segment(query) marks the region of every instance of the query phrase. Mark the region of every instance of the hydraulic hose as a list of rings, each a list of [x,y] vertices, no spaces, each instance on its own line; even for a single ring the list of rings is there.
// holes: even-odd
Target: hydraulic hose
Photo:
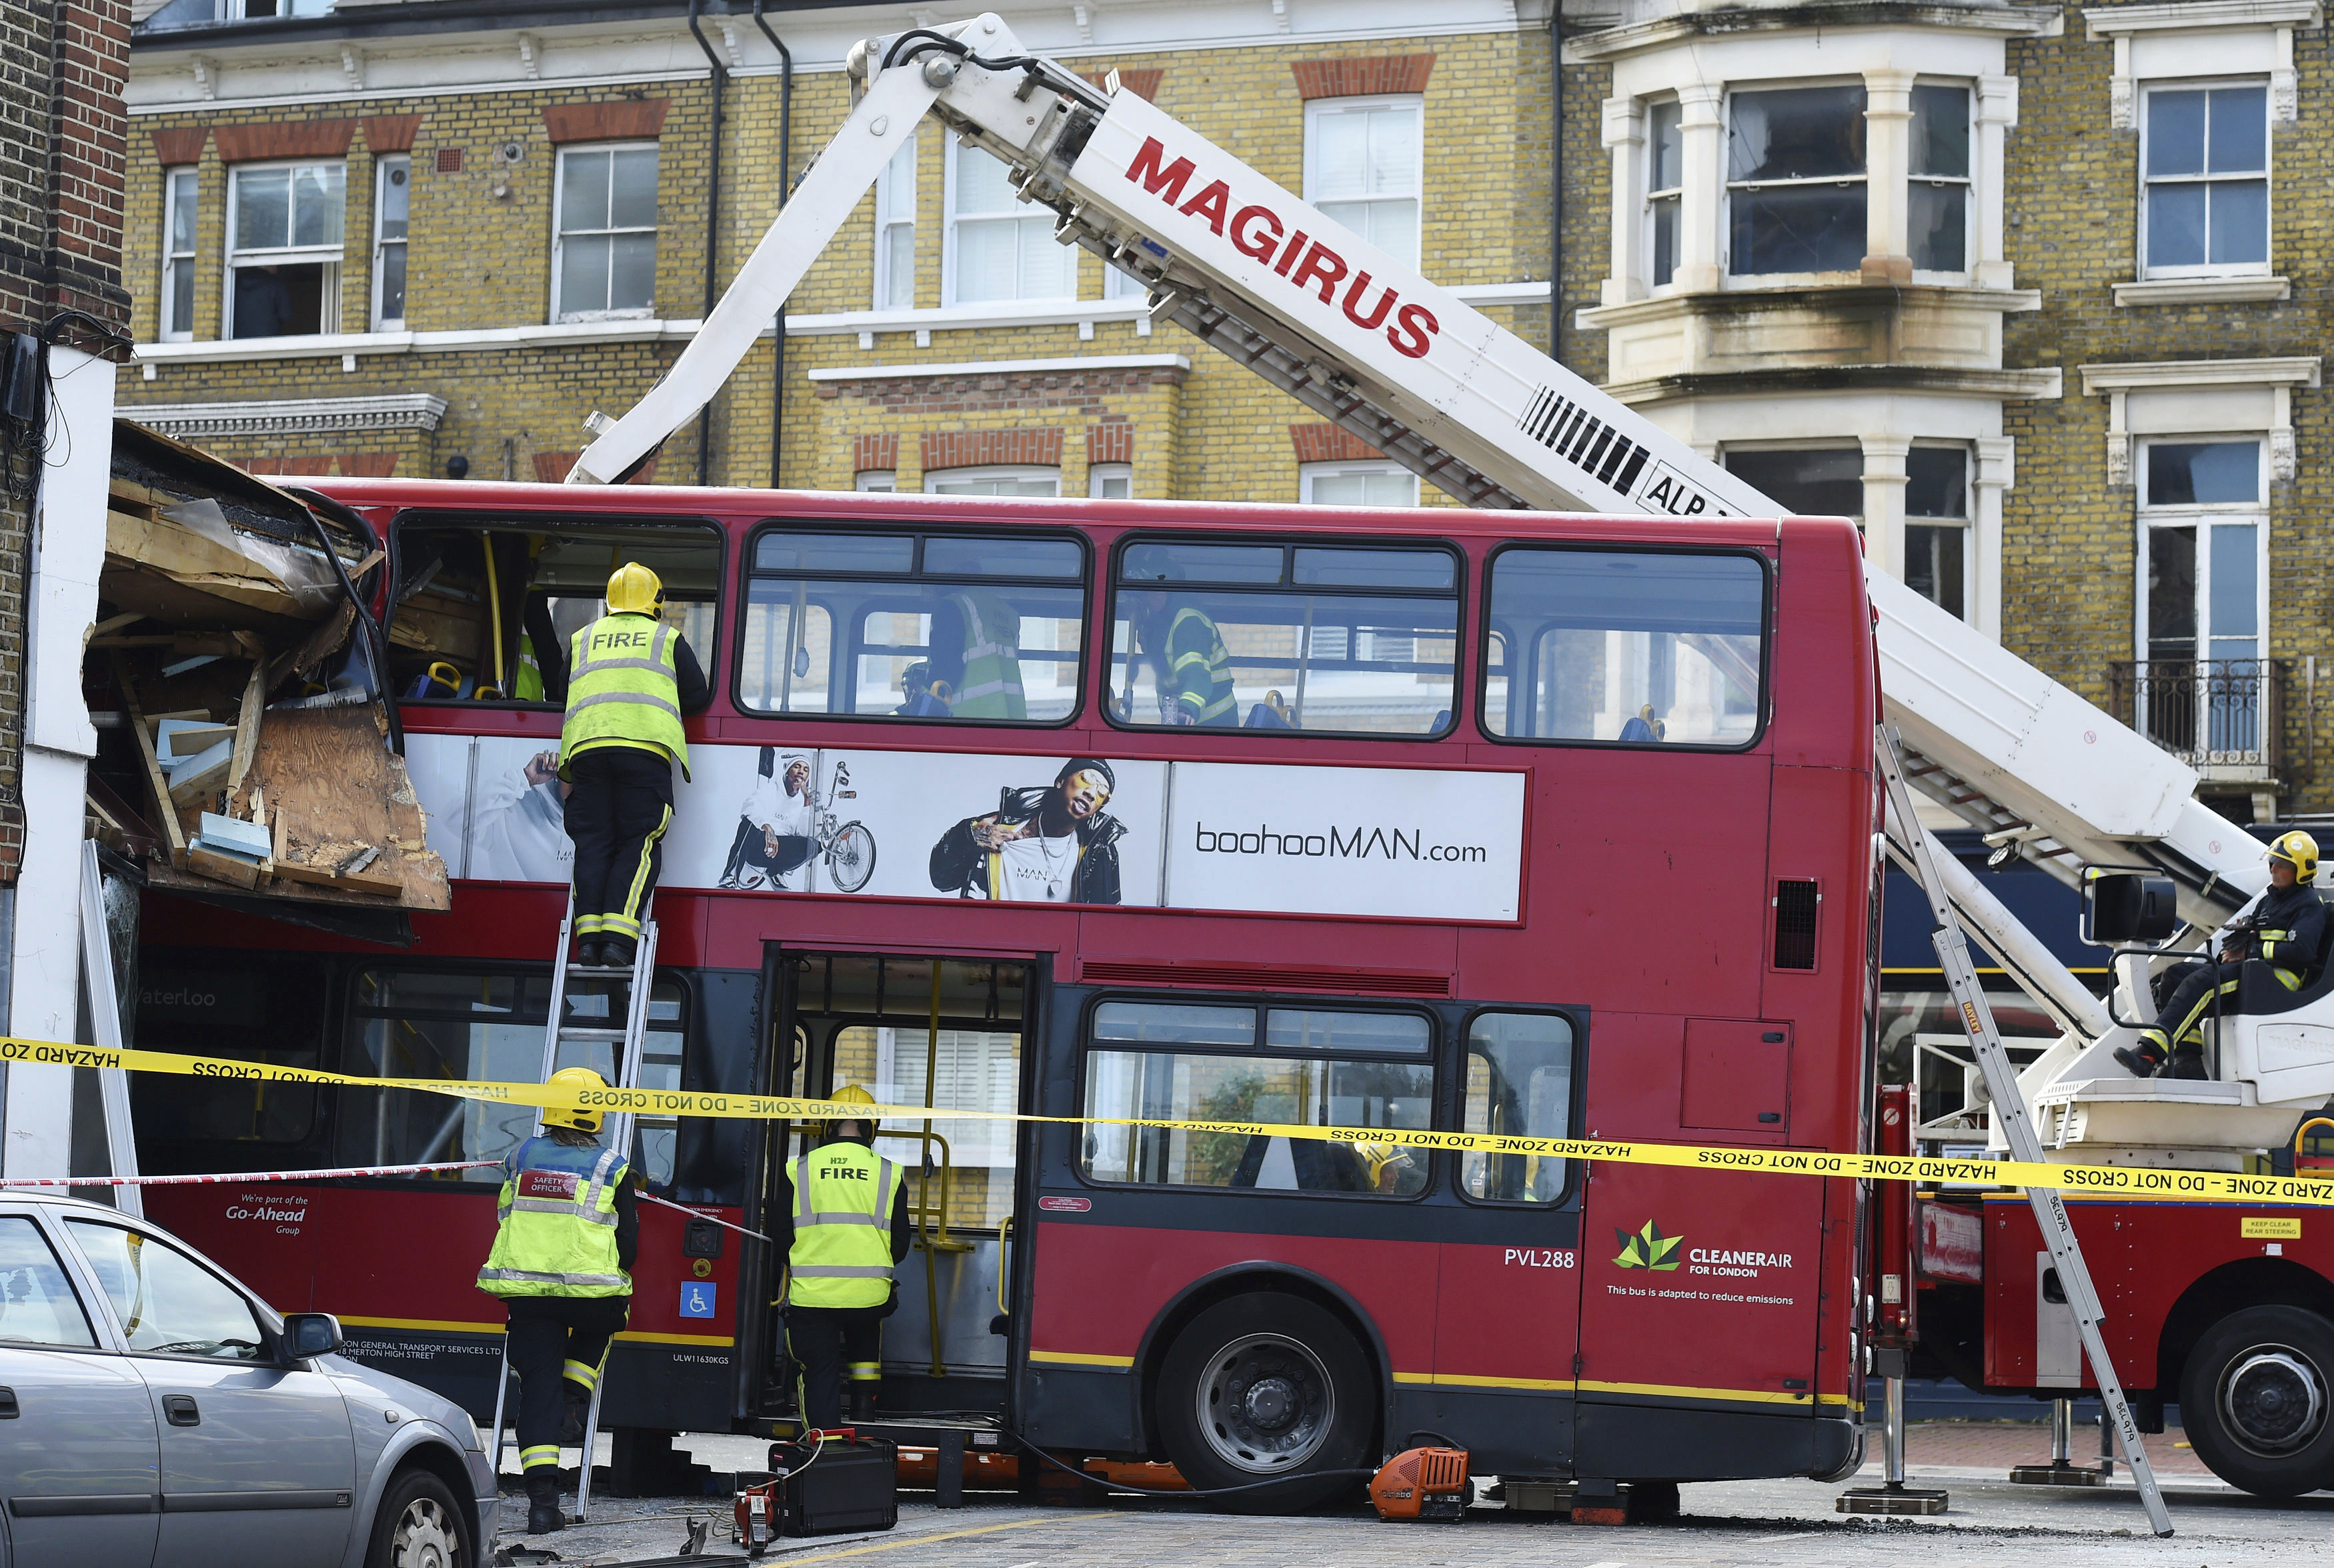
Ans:
[[[1170,1498],[1225,1496],[1288,1486],[1293,1482],[1329,1477],[1354,1476],[1375,1476],[1378,1467],[1353,1467],[1309,1471],[1264,1481],[1226,1487],[1188,1486],[1182,1489],[1147,1488],[1114,1481],[1083,1471],[1054,1457],[1015,1432],[1006,1431],[1006,1436],[1046,1463],[1105,1490]]]

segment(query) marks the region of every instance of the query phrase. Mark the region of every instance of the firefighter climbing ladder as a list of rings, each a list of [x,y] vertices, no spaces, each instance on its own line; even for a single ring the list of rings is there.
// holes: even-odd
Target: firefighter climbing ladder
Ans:
[[[1903,862],[1922,888],[1935,920],[1933,939],[1948,987],[1972,1046],[1991,1099],[1990,1113],[1999,1120],[2012,1160],[2041,1162],[2045,1154],[1971,958],[1963,930],[1936,866],[1933,835],[1919,823],[1905,774],[1895,725],[1884,723],[1877,730],[1876,759],[1886,776],[1891,825],[1911,848]],[[2158,1536],[2169,1536],[2174,1530],[2130,1408],[2107,1354],[2102,1332],[2104,1313],[2085,1264],[2060,1191],[2031,1187],[2026,1193],[2080,1335],[2106,1409],[2118,1435],[2152,1526]]]
[[[545,1082],[559,1067],[563,1046],[606,1044],[612,1050],[618,1088],[638,1088],[646,1032],[651,981],[654,974],[658,933],[651,909],[644,913],[631,969],[587,966],[572,962],[570,956],[575,912],[572,882],[555,950],[554,972],[540,1076]],[[567,1021],[567,982],[575,976],[603,978],[625,976],[625,1014],[622,1028],[594,1027]],[[593,1390],[583,1434],[579,1470],[577,1511],[569,1522],[582,1524],[588,1517],[594,1452],[605,1375]],[[495,1474],[500,1476],[509,1374],[506,1335],[497,1392],[491,1464]],[[605,1145],[620,1150],[629,1150],[634,1119],[631,1112],[615,1112],[606,1117]]]

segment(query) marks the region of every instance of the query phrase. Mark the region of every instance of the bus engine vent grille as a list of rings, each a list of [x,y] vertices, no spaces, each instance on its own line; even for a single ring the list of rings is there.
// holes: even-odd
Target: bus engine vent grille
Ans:
[[[1120,959],[1086,959],[1080,967],[1084,982],[1173,986],[1187,988],[1235,988],[1446,997],[1452,994],[1452,978],[1448,974],[1283,966],[1231,962],[1185,964]]]
[[[1819,885],[1816,880],[1786,879],[1776,881],[1774,901],[1773,968],[1791,970],[1814,970],[1817,967],[1817,919],[1820,899]]]

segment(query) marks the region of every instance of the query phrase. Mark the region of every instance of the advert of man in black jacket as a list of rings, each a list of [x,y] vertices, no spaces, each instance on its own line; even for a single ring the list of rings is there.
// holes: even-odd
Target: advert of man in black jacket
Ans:
[[[2271,885],[2249,911],[2231,922],[2216,961],[2191,958],[2159,976],[2159,989],[2169,982],[2168,995],[2154,1024],[2142,1031],[2136,1048],[2116,1048],[2115,1058],[2137,1077],[2206,1078],[2203,1051],[2203,1024],[2217,996],[2223,1012],[2236,1010],[2242,963],[2255,958],[2270,964],[2279,983],[2289,990],[2299,989],[2320,967],[2328,928],[2328,911],[2312,885],[2320,854],[2313,837],[2296,830],[2281,835],[2268,849]]]
[[[1103,809],[1116,788],[1114,774],[1107,763],[1093,758],[1072,758],[1049,786],[1005,789],[997,812],[962,820],[944,834],[931,853],[929,870],[933,887],[968,899],[1107,904],[1121,902],[1121,876],[1116,842],[1126,833],[1124,825]]]

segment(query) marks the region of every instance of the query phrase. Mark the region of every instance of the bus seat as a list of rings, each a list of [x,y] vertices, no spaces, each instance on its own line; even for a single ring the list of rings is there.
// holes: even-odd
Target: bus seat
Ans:
[[[1243,727],[1266,729],[1289,729],[1294,727],[1281,714],[1264,703],[1260,702],[1252,705],[1243,723]]]

